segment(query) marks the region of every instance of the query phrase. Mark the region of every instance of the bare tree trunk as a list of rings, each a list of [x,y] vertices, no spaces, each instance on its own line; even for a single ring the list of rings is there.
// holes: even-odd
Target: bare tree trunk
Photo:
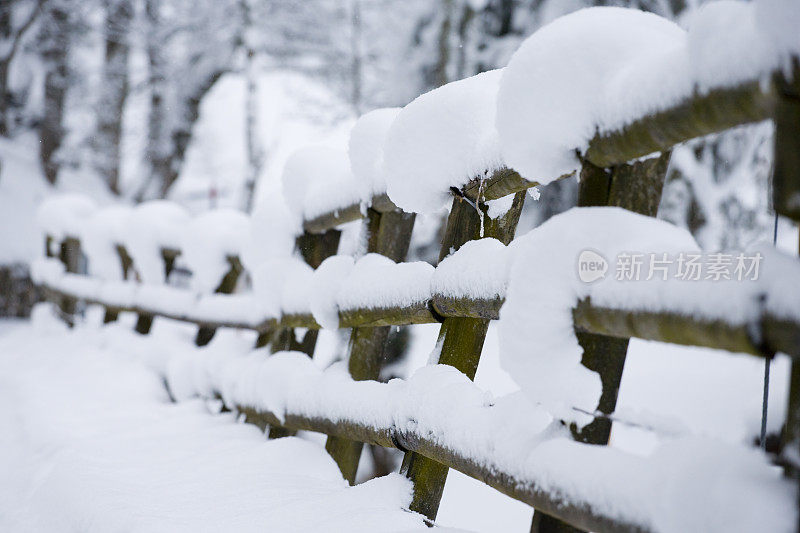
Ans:
[[[242,41],[245,48],[245,59],[246,63],[245,70],[246,84],[245,107],[245,128],[247,163],[247,174],[245,183],[243,207],[245,212],[251,212],[254,204],[256,186],[263,164],[263,154],[257,130],[258,118],[256,54],[255,48],[249,35],[253,30],[251,7],[248,0],[241,0],[242,18],[242,28],[243,32]]]
[[[120,195],[120,179],[122,127],[124,108],[129,88],[128,64],[129,48],[127,41],[133,14],[133,6],[131,0],[105,0],[106,18],[105,24],[106,40],[105,61],[103,67],[103,84],[98,114],[97,134],[95,142],[97,168],[110,190],[115,194]]]
[[[7,135],[11,129],[10,118],[10,108],[14,99],[9,87],[9,77],[10,67],[18,51],[23,38],[40,13],[44,0],[37,0],[33,5],[30,12],[19,27],[15,28],[13,24],[13,14],[16,2],[12,0],[0,10],[0,135]]]
[[[162,3],[158,0],[145,0],[145,13],[148,23],[148,37],[147,50],[150,73],[149,81],[151,93],[146,154],[149,171],[135,198],[140,201],[149,196],[165,198],[178,178],[192,135],[192,129],[199,116],[200,105],[203,98],[225,71],[227,63],[223,62],[221,67],[200,78],[200,82],[184,79],[167,80],[167,62],[162,52],[167,37],[161,22],[159,7]],[[191,63],[184,68],[190,72],[195,65]],[[183,87],[190,83],[188,90]],[[202,58],[196,57],[195,62]]]
[[[461,18],[459,22],[457,34],[458,38],[458,53],[456,59],[456,78],[460,79],[468,76],[467,70],[467,54],[468,46],[467,31],[474,16],[475,12],[469,4],[465,2]]]
[[[361,9],[361,4],[360,0],[351,0],[351,72],[352,80],[351,103],[354,111],[356,115],[360,115],[362,111],[362,80],[363,58],[361,47],[362,32]]]
[[[145,15],[147,27],[147,51],[149,74],[150,104],[149,109],[146,151],[145,157],[149,167],[149,171],[135,197],[137,201],[143,200],[148,194],[148,190],[153,180],[161,182],[167,174],[169,169],[169,160],[167,154],[167,140],[165,136],[165,97],[164,60],[161,50],[161,28],[159,12],[159,0],[145,0]]]
[[[69,72],[67,63],[70,40],[69,7],[63,0],[51,0],[44,6],[40,36],[41,54],[45,64],[46,72],[44,84],[44,113],[40,127],[40,160],[45,176],[49,183],[55,184],[59,168],[55,155],[63,140],[63,119]]]
[[[12,18],[13,2],[7,6],[0,9],[0,48],[3,54],[0,58],[0,135],[7,135],[9,130],[8,119],[8,111],[11,101],[11,96],[8,85],[8,77],[13,49],[9,44],[13,35]]]
[[[450,34],[452,25],[453,7],[453,0],[444,0],[444,4],[441,24],[438,39],[438,52],[436,65],[435,65],[432,79],[433,87],[438,87],[444,85],[449,82],[448,67],[450,59]]]
[[[192,129],[199,117],[200,106],[204,97],[225,72],[224,70],[217,70],[206,77],[197,85],[189,96],[178,102],[178,106],[182,111],[178,116],[178,123],[171,133],[171,150],[163,166],[159,168],[163,173],[155,175],[160,184],[159,191],[159,198],[165,198],[177,179],[192,137]]]

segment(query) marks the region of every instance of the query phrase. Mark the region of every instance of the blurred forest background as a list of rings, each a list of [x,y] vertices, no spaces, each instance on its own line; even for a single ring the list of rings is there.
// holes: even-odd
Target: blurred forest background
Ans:
[[[589,5],[626,5],[682,21],[702,0],[0,0],[0,266],[0,315],[23,315],[36,295],[26,281],[27,264],[42,248],[33,223],[34,206],[53,190],[90,193],[101,203],[170,198],[196,211],[218,206],[268,209],[280,200],[280,173],[286,156],[301,145],[316,142],[344,144],[355,116],[378,107],[404,105],[420,94],[454,80],[505,65],[522,40],[553,18]],[[768,202],[771,125],[766,123],[741,128],[675,149],[659,216],[690,229],[705,249],[738,248],[772,236],[773,221]],[[542,188],[539,202],[527,202],[520,233],[575,204],[576,180],[567,180]],[[418,224],[410,258],[434,260],[439,219]]]

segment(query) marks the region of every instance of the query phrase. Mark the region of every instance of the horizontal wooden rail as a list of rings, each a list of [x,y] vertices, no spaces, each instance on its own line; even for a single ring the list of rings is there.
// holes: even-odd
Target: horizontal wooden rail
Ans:
[[[616,533],[646,532],[652,530],[645,524],[640,524],[617,517],[607,516],[595,509],[591,503],[567,500],[562,494],[538,488],[537,480],[520,478],[500,470],[497,466],[480,462],[466,454],[439,444],[434,436],[421,434],[394,426],[378,427],[358,421],[339,418],[335,419],[308,416],[300,413],[285,413],[282,419],[271,411],[243,406],[231,406],[246,416],[248,421],[263,425],[276,425],[298,430],[311,431],[381,446],[416,452],[488,485],[502,493],[583,530]]]
[[[598,132],[590,142],[584,158],[597,167],[607,168],[655,153],[665,151],[683,142],[745,124],[757,122],[770,118],[776,95],[773,83],[765,87],[759,82],[750,82],[737,87],[714,90],[704,94],[697,93],[674,107],[641,118],[616,131]],[[473,180],[462,190],[466,196],[475,199],[479,192],[484,200],[494,200],[539,184],[534,181],[528,181],[512,170],[504,170],[496,173],[486,180]],[[556,178],[562,179],[572,175],[568,174]]]
[[[130,312],[140,314],[147,314],[197,325],[203,327],[242,329],[264,332],[273,331],[278,323],[276,319],[266,318],[260,321],[220,320],[213,320],[188,312],[175,312],[154,306],[140,305],[121,305],[108,302],[96,297],[88,297],[80,292],[52,286],[45,283],[40,283],[48,298],[52,296],[65,297],[73,297],[87,304],[94,305],[99,305],[116,312]]]
[[[683,142],[745,124],[770,119],[777,97],[774,83],[766,84],[754,81],[739,86],[714,90],[704,93],[697,93],[673,107],[641,118],[616,131],[598,132],[590,142],[587,150],[583,157],[597,167],[606,168],[669,149]],[[480,195],[482,200],[495,200],[540,184],[535,181],[527,180],[512,169],[504,168],[496,171],[489,178],[473,180],[462,189],[463,194],[474,201]],[[365,210],[359,202],[318,216],[304,222],[304,230],[313,233],[320,233],[342,224],[363,218]],[[398,209],[386,195],[382,194],[374,198],[371,207],[381,212]],[[565,179],[573,174],[566,174],[555,179]]]
[[[589,298],[579,302],[572,311],[576,330],[622,338],[637,338],[683,345],[705,347],[762,356],[780,352],[800,359],[800,323],[766,313],[755,313],[751,321],[743,324],[729,324],[722,319],[694,316],[674,310],[652,310],[618,309],[593,305]],[[435,323],[449,317],[498,319],[503,298],[483,299],[456,298],[433,295],[430,300],[419,301],[407,306],[386,308],[370,308],[339,310],[339,328],[390,326]],[[55,295],[80,299],[88,303],[102,305],[112,310],[145,313],[204,326],[255,330],[261,333],[280,328],[297,328],[320,329],[319,325],[311,313],[283,315],[280,319],[266,317],[245,322],[234,320],[215,321],[187,313],[166,312],[155,307],[129,307],[110,304],[95,298],[87,298],[78,292],[43,284],[44,288]],[[72,274],[65,274],[71,276],[86,277]]]
[[[365,217],[366,207],[360,203],[356,203],[309,219],[304,221],[303,226],[304,231],[311,233],[322,233],[343,224],[361,219]],[[385,193],[373,197],[369,206],[367,206],[380,213],[386,213],[400,210],[389,198]]]

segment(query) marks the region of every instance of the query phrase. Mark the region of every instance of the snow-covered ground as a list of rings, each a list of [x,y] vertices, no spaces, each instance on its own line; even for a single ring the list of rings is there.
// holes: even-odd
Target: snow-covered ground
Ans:
[[[4,322],[0,328],[0,427],[0,472],[0,531],[366,531],[427,531],[419,516],[402,510],[410,503],[411,484],[397,474],[350,488],[321,446],[296,438],[267,442],[255,426],[237,423],[233,414],[217,414],[200,400],[171,405],[159,378],[130,356],[109,350],[105,345],[111,331],[78,330],[70,333],[49,319],[36,324]]]

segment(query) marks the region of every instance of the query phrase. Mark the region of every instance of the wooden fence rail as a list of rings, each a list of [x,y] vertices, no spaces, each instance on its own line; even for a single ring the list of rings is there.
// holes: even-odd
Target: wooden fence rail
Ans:
[[[588,298],[579,301],[572,312],[575,328],[580,331],[621,338],[635,338],[691,346],[705,347],[758,356],[780,352],[800,360],[800,323],[766,312],[756,315],[749,323],[731,324],[722,314],[717,318],[697,317],[680,310],[626,309],[597,306]],[[459,298],[434,294],[430,298],[405,306],[379,308],[343,309],[339,311],[339,328],[356,328],[438,323],[444,318],[467,318],[497,320],[504,298],[484,299]],[[245,329],[261,333],[292,328],[321,329],[312,314],[296,314],[250,321],[210,319],[188,312],[177,313],[154,306],[121,306],[53,281],[40,281],[41,286],[56,298],[66,297],[105,307],[113,311],[146,314],[194,324],[203,327]],[[242,296],[232,295],[233,303]]]
[[[796,66],[791,79],[777,73],[767,85],[756,81],[692,96],[677,106],[637,119],[618,131],[597,133],[582,156],[580,206],[613,205],[653,217],[656,213],[671,148],[682,141],[772,117],[776,124],[774,203],[778,212],[799,221],[800,215],[788,198],[800,192],[799,170],[793,165],[800,150],[800,125],[796,102],[800,79]],[[248,421],[270,426],[273,438],[300,429],[322,432],[329,436],[327,448],[350,483],[354,480],[362,443],[398,448],[406,453],[400,471],[415,483],[411,509],[435,519],[448,468],[455,468],[537,509],[532,530],[544,533],[575,528],[602,531],[649,531],[652,525],[605,514],[588,501],[567,498],[555,491],[541,489],[538,480],[521,478],[486,461],[479,461],[453,446],[443,445],[437,437],[404,428],[366,424],[357,418],[313,416],[300,412],[276,413],[249,405],[228,405],[246,414]],[[620,308],[597,306],[588,298],[578,301],[572,312],[575,330],[584,349],[583,365],[600,373],[604,390],[596,411],[606,415],[614,412],[629,337],[722,349],[767,357],[781,351],[793,357],[792,380],[784,446],[786,459],[797,455],[800,444],[800,341],[800,322],[761,309],[746,323],[731,323],[722,315],[697,317],[680,309]],[[471,379],[475,376],[489,321],[497,318],[504,298],[478,299],[431,294],[411,304],[377,308],[339,309],[339,328],[352,328],[349,358],[351,376],[356,380],[377,379],[389,326],[441,322],[438,344],[442,349],[437,363],[453,366]],[[160,316],[198,324],[198,345],[207,342],[217,327],[249,328],[259,332],[259,347],[271,342],[273,351],[293,349],[312,355],[319,325],[311,313],[229,319],[210,318],[190,309],[180,312],[151,304],[115,302],[100,296],[103,282],[89,282],[75,270],[78,241],[71,237],[63,241],[61,258],[67,273],[42,277],[41,284],[62,302],[64,312],[73,312],[76,299],[105,306],[112,315],[121,311],[138,312],[141,322]],[[467,242],[484,236],[494,237],[507,244],[513,239],[527,189],[537,184],[504,167],[484,179],[475,179],[455,192],[441,248],[440,261]],[[368,250],[400,261],[406,256],[414,215],[401,212],[384,193],[373,198],[370,206],[354,203],[305,221],[296,247],[313,268],[337,251],[340,224],[364,218],[369,239]],[[601,414],[589,430],[573,432],[576,441],[606,445],[612,422]],[[487,201],[515,194],[512,208],[497,221],[481,215],[487,211]],[[215,298],[231,298],[243,303],[251,296],[221,294],[232,292],[232,284],[222,282]],[[756,307],[749,295],[730,295],[736,305]],[[232,261],[229,276],[235,282],[241,270]],[[308,329],[300,342],[291,331],[296,328]],[[660,157],[630,162],[655,152],[663,152]],[[788,474],[798,476],[789,459]],[[148,325],[136,329],[146,334]]]

